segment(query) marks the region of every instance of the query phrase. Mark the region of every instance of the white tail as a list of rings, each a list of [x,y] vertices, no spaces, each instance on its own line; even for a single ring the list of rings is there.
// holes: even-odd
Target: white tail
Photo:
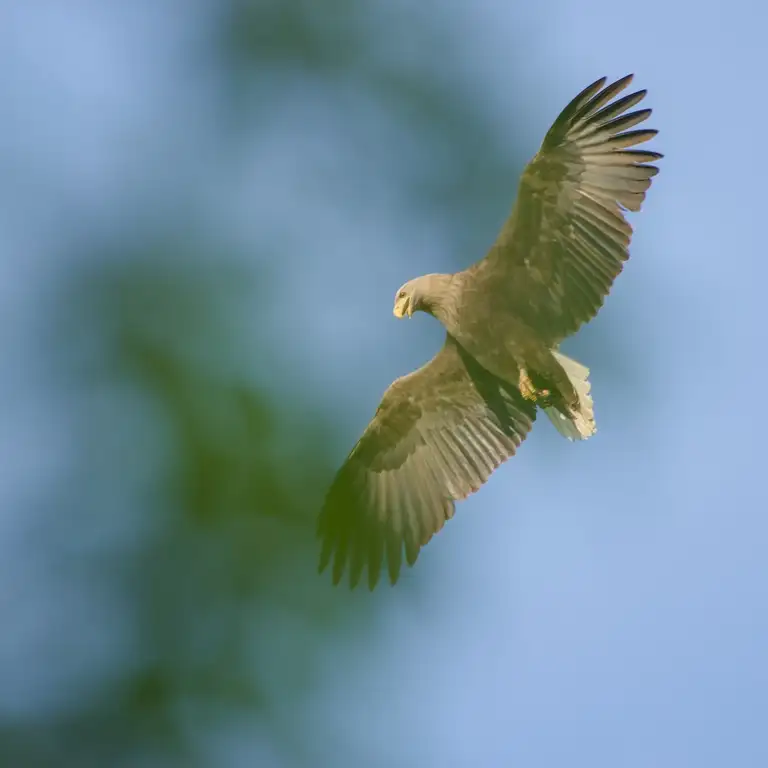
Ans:
[[[566,373],[578,395],[579,401],[578,409],[564,413],[551,406],[544,409],[550,419],[556,428],[562,435],[570,440],[579,440],[586,439],[593,435],[596,431],[593,409],[593,403],[590,394],[591,385],[588,379],[589,371],[587,367],[553,349],[553,354]]]

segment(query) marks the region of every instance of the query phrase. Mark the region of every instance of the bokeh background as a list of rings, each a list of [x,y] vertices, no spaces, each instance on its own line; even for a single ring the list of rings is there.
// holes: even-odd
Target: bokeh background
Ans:
[[[109,2],[3,2],[0,17],[0,613],[0,765],[7,768],[318,766],[571,766],[647,768],[768,766],[768,495],[765,488],[765,236],[765,9],[759,4],[565,2],[350,0],[214,0]],[[631,261],[600,317],[566,347],[591,367],[600,433],[586,444],[568,444],[541,421],[516,458],[465,504],[395,589],[351,593],[317,577],[314,523],[325,488],[392,379],[423,363],[441,344],[441,329],[427,317],[401,324],[390,316],[394,290],[412,275],[466,267],[484,253],[511,207],[519,173],[558,111],[588,82],[630,72],[649,90],[663,168],[639,217]]]

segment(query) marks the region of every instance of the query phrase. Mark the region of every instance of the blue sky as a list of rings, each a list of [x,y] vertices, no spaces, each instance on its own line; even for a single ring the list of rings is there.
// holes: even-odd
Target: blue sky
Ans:
[[[612,388],[592,365],[599,435],[584,445],[567,444],[541,423],[516,457],[467,503],[418,560],[419,593],[405,602],[393,589],[364,641],[326,652],[319,682],[305,705],[313,748],[324,765],[324,733],[333,733],[376,766],[485,765],[696,768],[768,765],[765,723],[768,706],[768,568],[763,548],[768,537],[763,435],[768,425],[760,387],[766,376],[763,219],[766,46],[764,5],[741,1],[719,7],[652,0],[638,8],[607,2],[530,4],[526,11],[502,0],[424,4],[424,12],[439,13],[478,82],[497,131],[521,130],[533,155],[550,122],[575,93],[598,77],[636,72],[638,87],[648,88],[663,166],[636,224],[631,263],[596,322],[629,349],[631,383]],[[135,153],[187,159],[208,151],[203,135],[211,104],[198,86],[178,89],[172,68],[200,30],[176,24],[170,11],[72,3],[66,11],[51,0],[7,11],[0,44],[14,64],[0,75],[8,117],[0,149],[7,177],[0,187],[0,302],[4,316],[0,338],[12,362],[0,376],[4,420],[0,531],[0,598],[19,619],[0,644],[0,675],[19,684],[0,689],[0,712],[53,705],[66,683],[53,668],[29,688],[17,671],[44,645],[28,644],[36,606],[54,598],[48,575],[14,557],[35,525],[10,510],[33,507],[37,489],[55,483],[67,466],[67,418],[47,406],[36,347],[39,305],[63,266],[50,258],[61,235],[83,226],[108,228],[144,194],[162,194],[162,177],[133,178]],[[397,201],[365,197],[353,211],[338,211],[319,189],[302,187],[297,169],[308,163],[326,173],[334,158],[324,143],[291,135],[289,114],[264,144],[253,149],[253,168],[222,168],[221,178],[207,178],[200,202],[242,244],[251,243],[296,197],[310,202],[311,231],[334,245],[339,265],[302,262],[302,233],[297,233],[292,265],[307,278],[276,325],[286,334],[286,365],[311,365],[317,386],[332,392],[354,380],[345,429],[354,441],[390,380],[433,353],[441,334],[426,317],[405,325],[390,318],[393,291],[422,267],[442,263],[442,234],[417,223],[393,232],[385,226]],[[183,137],[154,129],[169,99],[189,121]],[[245,764],[246,747],[259,740],[244,729],[223,748],[231,765]],[[277,182],[253,217],[250,206],[256,167]],[[543,94],[521,111],[504,78],[512,67],[522,93]],[[339,269],[346,274],[345,302],[323,301]],[[383,352],[374,363],[360,366],[360,351],[374,345]],[[55,69],[36,56],[40,49],[59,51]],[[81,151],[61,153],[61,140]]]

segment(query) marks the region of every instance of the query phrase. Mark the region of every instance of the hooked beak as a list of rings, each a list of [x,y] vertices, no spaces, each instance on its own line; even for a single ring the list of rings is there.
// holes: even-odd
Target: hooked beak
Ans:
[[[393,309],[393,313],[396,318],[400,319],[407,315],[410,319],[412,316],[412,309],[408,297],[406,297],[401,300],[396,302]]]

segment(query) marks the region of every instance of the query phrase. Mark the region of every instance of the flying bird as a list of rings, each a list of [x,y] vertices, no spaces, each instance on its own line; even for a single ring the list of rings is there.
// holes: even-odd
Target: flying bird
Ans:
[[[389,385],[375,415],[332,482],[317,524],[321,541],[320,572],[330,565],[334,585],[348,572],[350,587],[357,586],[366,567],[369,589],[375,588],[385,562],[391,584],[397,582],[404,559],[413,566],[421,549],[454,513],[454,504],[480,488],[498,466],[514,454],[530,430],[540,408],[564,437],[574,440],[589,438],[596,430],[587,368],[559,352],[559,344],[596,315],[628,256],[632,231],[623,211],[639,211],[662,154],[632,148],[656,136],[655,129],[632,129],[650,117],[651,109],[630,110],[646,96],[645,89],[615,99],[633,80],[629,75],[607,86],[603,77],[586,88],[566,106],[547,133],[541,147],[522,173],[515,206],[486,257],[456,274],[429,274],[406,282],[396,293],[393,314],[400,319],[420,310],[437,318],[447,330],[444,345],[429,363]]]

